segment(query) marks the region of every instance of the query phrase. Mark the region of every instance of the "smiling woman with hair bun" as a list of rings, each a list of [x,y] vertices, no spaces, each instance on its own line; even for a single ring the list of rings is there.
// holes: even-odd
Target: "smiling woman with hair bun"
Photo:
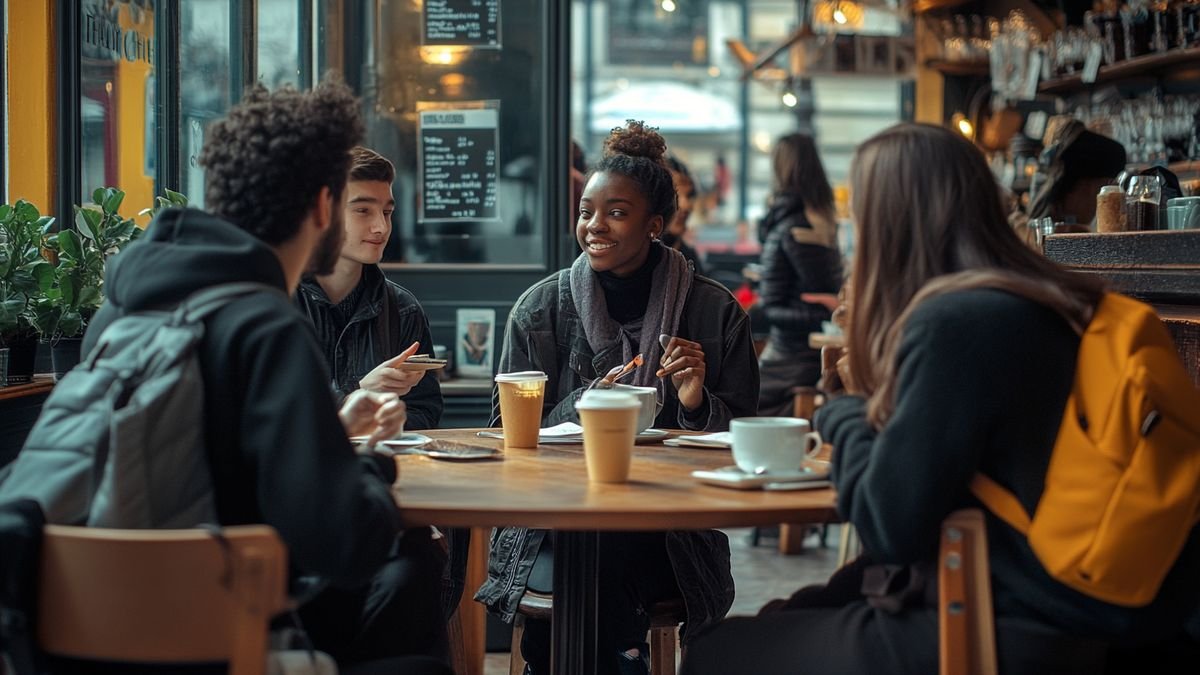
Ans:
[[[727,431],[731,418],[754,415],[758,394],[758,374],[747,316],[726,288],[696,273],[679,252],[658,241],[677,207],[675,187],[665,161],[666,143],[656,130],[633,120],[612,132],[604,144],[604,155],[589,173],[580,203],[576,234],[582,253],[571,266],[537,283],[518,298],[507,324],[497,372],[540,370],[548,374],[542,419],[543,427],[577,419],[574,406],[585,387],[608,371],[642,353],[646,365],[634,371],[629,383],[658,389],[663,405],[654,426],[702,431]],[[718,531],[601,534],[599,651],[601,673],[646,673],[648,616],[643,610],[657,600],[683,596],[688,612],[684,642],[697,629],[723,617],[733,602],[727,537]],[[544,531],[504,527],[493,539],[488,580],[475,597],[509,622],[525,589],[551,591],[552,551]],[[522,650],[532,674],[548,673],[549,623],[527,620]],[[493,426],[500,426],[498,406],[494,404]],[[658,337],[669,336],[664,348]]]

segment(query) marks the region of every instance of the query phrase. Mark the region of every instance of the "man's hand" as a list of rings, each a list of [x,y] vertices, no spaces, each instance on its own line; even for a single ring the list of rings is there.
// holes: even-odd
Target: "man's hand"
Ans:
[[[339,416],[348,436],[369,435],[367,446],[372,447],[378,442],[401,435],[406,419],[406,407],[396,394],[369,391],[364,389],[360,389],[351,393],[345,400],[339,412]]]
[[[415,342],[395,357],[380,364],[359,381],[359,387],[370,391],[384,393],[393,393],[401,397],[405,396],[421,379],[426,374],[422,371],[411,371],[399,369],[398,366],[403,363],[416,352],[420,346],[419,342]]]

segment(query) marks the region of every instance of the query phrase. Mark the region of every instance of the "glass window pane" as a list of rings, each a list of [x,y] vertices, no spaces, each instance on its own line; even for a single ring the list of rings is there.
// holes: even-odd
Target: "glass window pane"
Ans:
[[[544,3],[557,0],[486,0],[470,3],[414,3],[408,0],[381,0],[371,39],[362,39],[364,72],[362,91],[368,124],[368,144],[396,164],[394,229],[383,260],[393,262],[444,264],[477,263],[545,265],[546,220],[543,213],[542,135],[547,122],[543,117],[542,47]],[[427,39],[424,11],[441,13],[431,17]],[[555,227],[569,227],[565,222],[554,221]]]
[[[299,53],[303,45],[300,30],[300,4],[305,0],[258,0],[257,64],[259,81],[271,89],[287,84],[301,86]]]
[[[208,124],[225,113],[230,106],[231,88],[230,40],[231,36],[229,0],[180,0],[180,128],[181,188],[194,206],[203,207],[203,171],[198,162]]]
[[[127,193],[121,208],[122,215],[132,216],[152,204],[155,188],[155,60],[158,47],[154,32],[155,22],[150,3],[130,2],[115,3],[90,0],[80,5],[81,52],[80,69],[81,165],[80,202],[90,201],[92,192],[98,187],[115,186]]]

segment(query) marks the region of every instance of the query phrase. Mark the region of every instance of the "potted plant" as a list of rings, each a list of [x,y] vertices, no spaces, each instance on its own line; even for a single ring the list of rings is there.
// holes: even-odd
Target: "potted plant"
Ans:
[[[36,355],[38,333],[32,308],[35,301],[52,282],[54,266],[43,256],[43,242],[53,227],[55,219],[49,216],[42,216],[36,207],[26,200],[18,200],[15,205],[0,204],[0,347],[7,349],[7,370],[3,382],[8,385],[31,381]]]
[[[55,375],[59,377],[79,362],[83,331],[103,301],[103,285],[106,260],[141,235],[142,231],[131,218],[123,218],[118,211],[125,196],[124,191],[106,186],[93,191],[93,203],[75,207],[75,229],[67,229],[45,236],[45,245],[54,254],[55,264],[39,296],[32,302],[31,313],[38,332],[51,344]]]

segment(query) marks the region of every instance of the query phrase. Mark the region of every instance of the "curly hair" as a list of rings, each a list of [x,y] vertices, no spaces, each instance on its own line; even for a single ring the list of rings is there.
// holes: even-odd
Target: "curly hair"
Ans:
[[[651,215],[662,215],[664,222],[670,222],[678,207],[676,190],[665,160],[667,150],[665,141],[656,128],[646,126],[644,122],[630,119],[625,126],[614,128],[604,143],[603,157],[592,169],[589,175],[605,172],[623,175],[633,180],[639,187],[648,204]]]
[[[271,245],[283,243],[295,235],[306,213],[312,208],[322,187],[329,187],[335,199],[339,199],[347,181],[351,160],[350,151],[365,133],[358,101],[344,83],[329,79],[311,91],[299,91],[288,85],[270,93],[261,83],[248,90],[242,102],[232,108],[226,117],[212,124],[198,162],[206,169],[205,202],[209,210]]]

